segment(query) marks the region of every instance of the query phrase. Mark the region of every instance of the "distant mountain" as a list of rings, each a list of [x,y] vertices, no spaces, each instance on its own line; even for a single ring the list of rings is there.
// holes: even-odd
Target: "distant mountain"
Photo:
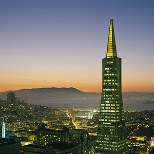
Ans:
[[[81,108],[96,108],[100,106],[101,98],[101,93],[89,92],[84,92],[72,87],[68,88],[62,87],[64,88],[59,88],[53,87],[51,88],[40,88],[28,89],[24,89],[13,91],[16,95],[17,96],[19,96],[21,100],[26,100],[31,104],[43,105],[51,107],[71,107],[73,106]],[[124,109],[129,110],[134,110],[138,111],[145,110],[154,110],[154,102],[153,104],[154,97],[154,93],[142,92],[125,92],[124,91],[123,96]],[[6,91],[8,92],[1,92],[0,95],[0,99],[5,100],[6,100],[7,93],[11,91]]]
[[[84,92],[72,87],[68,88],[63,87],[61,88],[51,87],[53,88],[39,88],[27,89],[23,89],[15,91],[12,91],[13,92],[22,99],[28,99],[26,100],[33,99],[54,99],[71,98],[80,98],[93,97],[97,97],[99,96],[100,98],[100,93],[88,92]],[[8,92],[1,92],[0,95],[0,99],[2,99],[6,100],[7,93],[11,91],[7,91]]]
[[[78,98],[101,97],[101,93],[91,92],[84,92],[75,88],[71,87],[68,88],[64,87],[60,88],[54,87],[50,87],[52,88],[37,88],[27,89],[23,89],[12,91],[13,92],[22,99],[40,99],[38,98],[45,99],[54,99],[71,98]],[[140,99],[145,100],[154,100],[154,93],[144,92],[125,92],[121,95],[123,95],[123,99],[125,100],[129,99],[130,100]],[[7,93],[11,92],[9,91],[5,91],[7,92],[0,92],[0,99],[6,100]]]

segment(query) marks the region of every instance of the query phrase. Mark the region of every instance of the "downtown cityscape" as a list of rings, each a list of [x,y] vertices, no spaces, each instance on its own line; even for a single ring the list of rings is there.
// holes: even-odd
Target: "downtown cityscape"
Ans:
[[[12,55],[15,54],[17,59],[14,62],[10,56],[10,63],[4,63],[3,59],[1,68],[2,72],[0,99],[0,153],[13,154],[154,154],[154,91],[153,72],[148,73],[148,79],[145,75],[149,69],[153,66],[150,60],[149,68],[145,69],[148,62],[145,57],[144,61],[145,67],[142,65],[136,69],[132,68],[132,74],[127,73],[130,66],[134,67],[138,66],[136,62],[140,63],[136,53],[125,54],[124,57],[132,54],[133,58],[128,60],[122,57],[117,47],[124,46],[116,36],[120,34],[120,29],[116,31],[118,24],[114,24],[119,13],[114,15],[114,11],[109,15],[113,14],[113,18],[107,16],[102,19],[108,21],[108,29],[103,28],[107,33],[107,47],[103,48],[103,56],[98,57],[100,63],[85,59],[82,49],[86,46],[89,51],[95,49],[97,43],[91,46],[87,41],[81,40],[76,36],[77,45],[71,43],[73,37],[69,36],[71,34],[77,34],[76,31],[72,31],[72,26],[69,27],[71,32],[65,38],[71,37],[70,44],[70,49],[74,49],[73,53],[79,50],[78,55],[73,58],[68,54],[68,62],[65,53],[56,58],[55,53],[59,51],[58,42],[65,46],[67,39],[63,38],[64,42],[62,43],[59,37],[60,33],[64,33],[67,31],[65,26],[69,23],[66,22],[60,32],[55,28],[55,33],[51,31],[55,39],[48,40],[44,27],[39,20],[49,21],[43,15],[50,12],[58,13],[54,18],[58,20],[62,12],[67,14],[62,22],[58,21],[56,26],[60,26],[64,20],[72,21],[74,16],[67,12],[67,8],[71,8],[72,13],[76,15],[72,8],[80,8],[80,15],[85,13],[86,17],[90,17],[87,11],[94,9],[98,13],[95,9],[103,9],[99,6],[114,4],[123,12],[123,7],[129,8],[131,3],[140,11],[143,7],[151,16],[151,11],[153,2],[150,0],[147,3],[141,0],[136,2],[130,1],[128,5],[119,0],[118,5],[112,0],[110,3],[106,1],[102,2],[86,1],[76,1],[72,2],[69,0],[56,2],[46,0],[43,2],[40,0],[31,2],[27,1],[19,2],[18,0],[14,0],[14,4],[10,1],[1,3],[4,8],[9,9],[4,24],[12,16],[16,21],[11,25],[22,24],[22,18],[27,19],[26,28],[32,28],[39,21],[40,25],[32,30],[31,35],[27,29],[28,36],[24,31],[24,35],[21,39],[29,41],[25,44],[20,42],[18,47],[14,44],[9,44],[12,48]],[[42,42],[45,46],[45,51],[50,47],[48,41],[55,41],[54,51],[52,56],[46,51],[39,53],[44,48],[39,49],[39,40],[36,35],[42,25]],[[18,59],[29,47],[30,50],[27,58]],[[4,40],[10,36],[9,43],[12,37],[10,33],[2,33]],[[9,52],[9,45],[7,48],[2,45],[1,49],[5,49],[4,58]],[[8,74],[3,68],[11,68],[11,65],[17,68],[13,70],[9,69]],[[101,82],[95,81],[99,77],[94,78],[101,73]],[[99,64],[100,70],[95,69],[95,63]],[[136,35],[127,31],[129,37]],[[21,46],[23,51],[16,53],[15,49],[19,51]],[[94,57],[93,53],[91,58],[97,59],[96,52]],[[99,19],[91,16],[95,22]],[[25,13],[32,13],[32,18]],[[19,30],[15,28],[17,33],[19,32],[21,27],[18,26]],[[39,52],[32,52],[32,48],[34,50],[38,49]],[[49,66],[51,60],[54,66]],[[84,45],[78,46],[81,41]],[[14,9],[13,15],[9,14]],[[8,29],[4,25],[3,30]],[[151,18],[151,25],[154,23]],[[68,20],[68,15],[72,20]],[[14,35],[14,40],[18,40]],[[137,45],[139,40],[135,40]],[[38,45],[35,49],[33,45]],[[35,12],[38,16],[34,17]],[[14,17],[18,16],[17,21]],[[28,48],[24,45],[29,44]],[[85,21],[82,18],[80,22]],[[117,46],[116,39],[119,42]],[[142,76],[140,73],[142,67]],[[134,73],[134,79],[131,78]],[[146,10],[148,5],[149,11]],[[18,14],[20,9],[21,15]],[[152,37],[150,36],[149,44]],[[129,45],[125,45],[130,49]],[[40,58],[37,62],[36,58]],[[62,60],[66,58],[66,62]],[[21,22],[18,22],[20,17]],[[90,21],[88,18],[86,22]],[[32,21],[34,25],[30,24]],[[152,55],[148,58],[151,59]],[[144,48],[144,45],[140,45]]]

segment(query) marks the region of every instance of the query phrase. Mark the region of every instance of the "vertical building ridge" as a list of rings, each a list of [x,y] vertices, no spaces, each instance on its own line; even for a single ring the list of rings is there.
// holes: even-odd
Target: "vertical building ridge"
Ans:
[[[121,58],[117,57],[115,38],[113,24],[113,19],[110,19],[110,24],[108,40],[107,51],[106,56],[102,61],[102,91],[99,118],[97,136],[96,143],[95,154],[128,154],[126,143],[126,139],[125,122],[123,106],[121,84]]]
[[[114,29],[113,20],[111,17],[110,22],[109,30],[108,41],[107,50],[106,57],[109,58],[117,57],[116,45],[115,38]]]

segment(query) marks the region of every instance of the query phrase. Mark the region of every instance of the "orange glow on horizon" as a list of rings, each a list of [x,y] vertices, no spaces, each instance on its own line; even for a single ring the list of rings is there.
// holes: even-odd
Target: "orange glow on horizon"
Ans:
[[[45,86],[33,84],[34,85],[24,85],[26,86],[20,85],[7,84],[6,86],[6,84],[0,87],[0,92],[12,91],[16,90],[25,89],[42,88],[48,88],[55,87],[60,88],[65,87],[67,88],[72,87],[85,92],[101,92],[101,87],[98,87],[94,86],[96,87],[91,86],[87,87],[89,86],[82,86],[84,85],[80,86],[75,85],[77,86],[65,85],[66,84],[62,85],[57,84],[59,85],[50,85],[52,86],[48,85],[43,85]]]
[[[45,81],[43,77],[41,78],[40,79],[38,75],[38,78],[35,79],[34,77],[30,79],[29,77],[29,79],[25,77],[25,79],[19,77],[17,78],[2,78],[0,82],[0,92],[3,92],[13,90],[27,89],[38,88],[42,88],[59,87],[57,88],[65,87],[70,88],[68,87],[73,87],[85,92],[97,92],[101,93],[102,91],[102,87],[101,78],[89,78],[88,80],[86,76],[80,77],[82,76],[78,77],[74,78],[75,77],[70,76],[67,78],[65,77],[61,78],[58,76],[57,78],[49,76],[51,77],[46,76],[46,80]],[[126,79],[128,80],[123,80],[122,85],[122,92],[154,92],[154,83],[150,80],[143,82],[141,79],[136,81],[137,80],[129,79],[130,80]]]
[[[1,84],[0,91],[1,92],[11,91],[23,89],[27,89],[40,88],[48,88],[55,87],[59,88],[64,87],[68,88],[71,87],[77,88],[79,90],[86,92],[96,92],[101,93],[102,91],[102,87],[100,83],[100,85],[96,84],[97,85],[92,84],[92,85],[83,84],[83,83],[79,85],[80,84],[76,84],[60,83],[53,84],[51,83],[49,84],[41,82],[38,84],[37,82],[31,83],[24,83],[23,81],[22,85],[19,81],[18,84],[14,83],[0,83]],[[142,85],[138,84],[134,85],[130,84],[132,85],[124,85],[122,88],[122,92],[154,92],[154,85],[150,85],[150,83],[147,87],[147,85]]]

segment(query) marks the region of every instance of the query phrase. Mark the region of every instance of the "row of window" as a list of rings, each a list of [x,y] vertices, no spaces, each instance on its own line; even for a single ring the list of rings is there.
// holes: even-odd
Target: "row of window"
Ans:
[[[116,106],[116,107],[120,106],[118,102],[117,101],[113,101],[111,102],[110,100],[110,103],[106,103],[102,102],[101,105],[101,107],[107,106],[106,107],[112,106],[112,107]]]

